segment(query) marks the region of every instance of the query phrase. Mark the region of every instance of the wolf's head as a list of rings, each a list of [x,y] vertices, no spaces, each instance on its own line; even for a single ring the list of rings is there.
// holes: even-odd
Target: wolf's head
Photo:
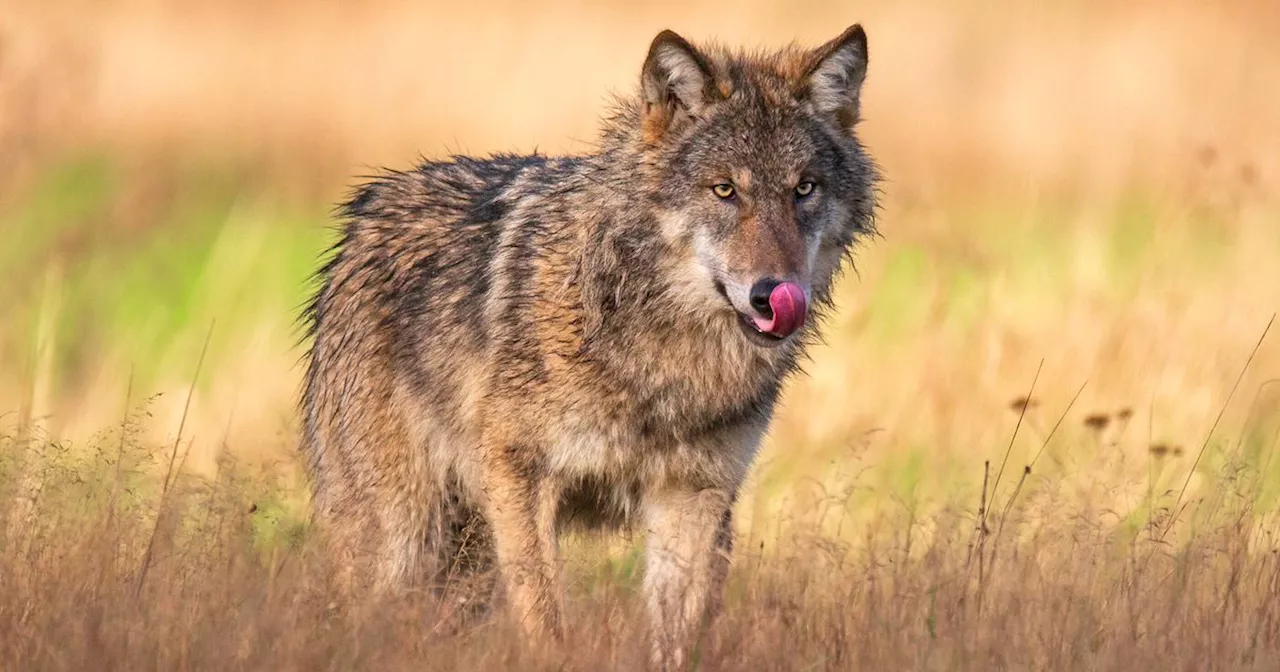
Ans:
[[[719,47],[696,47],[672,31],[664,31],[653,40],[641,76],[640,138],[645,176],[656,199],[654,207],[664,238],[687,257],[671,286],[688,308],[717,313],[736,321],[748,339],[760,346],[778,345],[811,323],[811,305],[826,301],[832,279],[857,233],[871,228],[875,169],[853,134],[859,115],[859,96],[869,60],[864,30],[857,25],[812,51],[794,47],[767,54],[733,53]]]

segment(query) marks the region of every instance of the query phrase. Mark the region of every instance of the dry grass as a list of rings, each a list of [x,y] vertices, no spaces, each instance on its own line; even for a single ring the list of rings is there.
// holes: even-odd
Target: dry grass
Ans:
[[[397,602],[330,609],[325,568],[308,534],[306,497],[296,469],[292,405],[299,371],[292,322],[331,206],[354,173],[454,151],[585,151],[607,93],[632,88],[647,41],[663,27],[740,44],[815,43],[860,20],[869,30],[872,58],[862,133],[887,172],[881,230],[838,293],[841,309],[803,378],[789,388],[749,492],[739,507],[740,541],[725,616],[708,630],[699,661],[708,669],[1277,669],[1280,665],[1280,460],[1274,458],[1280,410],[1280,333],[1253,347],[1280,304],[1280,92],[1280,5],[1268,0],[1006,4],[912,0],[849,8],[848,3],[539,3],[305,2],[0,0],[0,522],[0,669],[635,668],[645,659],[635,597],[638,540],[580,540],[567,560],[573,625],[565,648],[534,657],[497,621],[459,617],[456,602],[421,594]],[[218,323],[198,385],[191,377],[211,322]],[[146,401],[120,423],[122,396]]]
[[[744,531],[729,586],[726,612],[705,631],[696,662],[704,669],[1068,669],[1273,670],[1280,661],[1280,569],[1274,512],[1258,511],[1258,471],[1242,467],[1194,508],[1166,503],[1142,524],[1116,520],[1062,484],[1007,480],[1000,488],[992,465],[980,500],[919,518],[913,505],[879,512],[851,544],[822,532],[827,510]],[[0,549],[0,663],[4,669],[642,669],[646,653],[630,552],[613,564],[600,562],[598,544],[576,544],[566,570],[573,586],[568,634],[563,648],[529,652],[512,629],[459,607],[456,597],[424,591],[393,601],[336,606],[329,601],[326,569],[298,515],[269,502],[280,485],[226,463],[214,482],[178,475],[166,482],[155,476],[178,452],[145,449],[136,444],[137,414],[117,432],[97,439],[97,456],[73,458],[65,448],[29,437],[2,439],[39,467],[39,486],[28,508],[0,510],[12,526]],[[1196,527],[1184,543],[1168,543],[1165,533],[1183,525]],[[823,501],[839,521],[845,491]],[[6,465],[0,487],[12,495],[14,465]]]
[[[749,1],[729,10],[719,3],[538,2],[452,3],[384,0],[347,4],[126,0],[109,3],[3,0],[0,94],[9,113],[1,124],[47,152],[93,144],[131,153],[142,147],[172,155],[252,155],[256,162],[325,181],[344,180],[354,166],[410,161],[418,152],[524,150],[582,151],[593,139],[604,94],[634,88],[647,42],[662,28],[748,46],[827,40],[855,20],[868,26],[873,63],[865,102],[866,134],[900,189],[922,196],[984,186],[1022,190],[1028,180],[1044,184],[1078,183],[1090,189],[1116,189],[1132,182],[1184,178],[1187,160],[1208,147],[1275,184],[1280,141],[1275,134],[1273,82],[1280,78],[1280,10],[1267,0],[1081,3],[994,5],[920,0],[855,6],[829,0],[810,2],[801,12],[782,4]]]

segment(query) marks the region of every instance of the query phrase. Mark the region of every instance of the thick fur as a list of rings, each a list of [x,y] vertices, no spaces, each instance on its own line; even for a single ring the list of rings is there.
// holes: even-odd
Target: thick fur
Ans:
[[[679,663],[693,628],[716,599],[731,549],[731,509],[785,382],[829,309],[831,285],[858,239],[873,230],[876,170],[855,135],[860,90],[867,63],[866,36],[857,26],[815,50],[792,47],[773,53],[736,53],[714,45],[697,48],[668,30],[653,40],[636,97],[622,100],[604,125],[597,153],[578,157],[512,156],[427,162],[408,172],[386,171],[359,188],[341,210],[346,223],[307,314],[313,340],[303,394],[304,450],[313,480],[316,513],[349,588],[398,589],[456,567],[466,547],[481,549],[468,560],[495,559],[512,612],[534,636],[557,637],[561,607],[557,584],[556,534],[569,522],[608,527],[634,524],[649,532],[645,588],[659,658]],[[814,307],[800,333],[779,342],[751,331],[744,322],[751,283],[768,276],[802,284]],[[722,199],[711,187],[732,184],[733,196]],[[802,181],[816,186],[804,197],[796,190]]]

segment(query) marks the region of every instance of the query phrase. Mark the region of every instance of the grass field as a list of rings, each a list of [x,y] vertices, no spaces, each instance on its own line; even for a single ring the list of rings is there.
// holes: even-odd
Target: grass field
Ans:
[[[863,136],[886,170],[879,238],[868,242],[838,290],[840,308],[804,376],[791,385],[739,513],[739,543],[724,617],[709,627],[697,663],[707,669],[1278,669],[1280,660],[1280,325],[1268,327],[1280,304],[1280,8],[1266,2],[973,3],[916,1],[850,8],[846,3],[699,5],[617,3],[465,6],[375,2],[321,8],[299,2],[0,1],[0,620],[0,669],[632,669],[646,660],[636,598],[639,539],[575,539],[567,558],[571,628],[563,649],[530,653],[499,621],[464,618],[456,603],[419,596],[331,612],[326,569],[311,540],[304,482],[296,457],[294,402],[303,347],[294,321],[330,232],[329,210],[368,167],[463,151],[586,152],[607,94],[632,87],[649,39],[663,27],[743,44],[816,43],[861,20],[872,41]]]

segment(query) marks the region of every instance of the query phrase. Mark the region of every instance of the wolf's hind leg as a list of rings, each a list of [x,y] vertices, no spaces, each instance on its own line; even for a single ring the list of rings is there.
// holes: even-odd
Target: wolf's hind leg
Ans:
[[[536,641],[557,640],[562,634],[556,518],[561,488],[555,480],[541,474],[528,460],[533,454],[518,444],[491,442],[481,452],[484,484],[485,514],[491,528],[498,567],[512,614],[530,637]]]
[[[347,598],[356,597],[369,591],[381,595],[392,594],[410,586],[423,578],[425,517],[423,503],[407,497],[398,497],[389,492],[375,490],[325,503],[324,508],[317,512],[340,592]]]
[[[409,440],[398,418],[383,411],[356,416],[359,421],[348,428],[342,444],[344,451],[330,454],[317,482],[316,513],[333,562],[339,589],[349,597],[356,597],[371,591],[376,594],[393,594],[425,579],[426,541],[434,500],[438,499],[438,488],[428,474],[423,451]]]

